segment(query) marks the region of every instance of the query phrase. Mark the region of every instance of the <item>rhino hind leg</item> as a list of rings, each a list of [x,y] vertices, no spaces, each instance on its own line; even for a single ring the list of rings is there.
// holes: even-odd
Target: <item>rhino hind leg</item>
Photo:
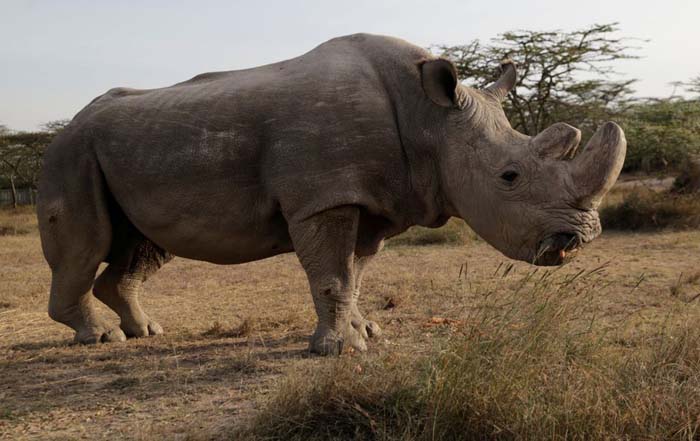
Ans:
[[[289,229],[296,253],[306,273],[318,318],[318,323],[310,342],[309,351],[323,355],[340,354],[346,345],[360,351],[367,350],[367,333],[355,328],[352,323],[355,288],[355,249],[359,219],[359,208],[347,206],[326,211],[299,222],[290,222]]]
[[[59,172],[48,167],[43,172],[54,177],[49,181],[45,179],[40,188],[37,212],[43,251],[52,273],[48,312],[51,318],[76,330],[75,341],[82,343],[94,343],[127,340],[120,328],[105,321],[95,309],[95,299],[90,292],[98,268],[109,252],[112,236],[112,229],[102,176],[95,161],[86,160],[79,163],[81,167],[75,167],[71,173]]]
[[[69,326],[76,331],[74,341],[85,344],[101,343],[126,340],[126,336],[120,328],[109,324],[96,312],[94,304],[95,300],[89,292],[94,279],[94,271],[79,272],[58,270],[52,272],[51,290],[49,304],[49,314],[52,319]]]
[[[128,338],[137,337],[143,337],[162,334],[164,329],[144,312],[140,304],[139,299],[143,283],[165,263],[171,259],[171,255],[146,238],[125,220],[121,220],[116,232],[109,258],[109,264],[95,281],[93,291],[94,295],[118,314],[120,318],[120,328]]]

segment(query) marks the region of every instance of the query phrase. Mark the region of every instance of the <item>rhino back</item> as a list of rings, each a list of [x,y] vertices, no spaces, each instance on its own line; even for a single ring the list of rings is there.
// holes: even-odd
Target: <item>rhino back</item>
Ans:
[[[170,87],[150,90],[113,89],[89,105],[74,119],[81,133],[90,133],[91,143],[110,190],[125,214],[145,235],[177,255],[216,261],[246,261],[289,249],[286,221],[306,217],[334,206],[358,204],[399,224],[410,200],[406,158],[397,124],[396,74],[415,68],[417,60],[426,55],[422,50],[401,41],[383,37],[358,35],[332,40],[299,57],[254,69],[204,74]],[[418,84],[410,84],[405,93],[418,93]]]

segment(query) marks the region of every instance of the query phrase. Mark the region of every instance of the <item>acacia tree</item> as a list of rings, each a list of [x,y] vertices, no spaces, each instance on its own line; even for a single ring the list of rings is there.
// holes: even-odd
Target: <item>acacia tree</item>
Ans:
[[[532,136],[557,121],[565,121],[582,129],[584,134],[590,134],[599,121],[607,118],[631,99],[631,86],[635,80],[627,79],[612,79],[617,74],[610,64],[616,60],[638,58],[628,52],[634,48],[627,45],[628,39],[613,36],[619,30],[616,23],[589,26],[588,28],[571,32],[549,31],[544,32],[523,30],[503,33],[486,45],[477,40],[464,45],[436,47],[439,53],[454,62],[460,76],[471,86],[484,87],[495,80],[501,74],[494,67],[507,58],[516,62],[519,76],[516,86],[508,96],[504,106],[505,112],[514,128]]]
[[[10,136],[5,134],[0,140],[0,174],[9,180],[12,196],[12,203],[14,208],[17,208],[17,196],[16,181],[18,177],[20,168],[22,167],[24,160],[24,155],[20,148],[9,139]]]
[[[700,96],[700,75],[690,80],[686,83],[685,82],[686,88],[688,92],[696,94]]]
[[[42,131],[49,133],[55,136],[57,134],[64,130],[72,120],[68,119],[60,119],[56,120],[50,121],[41,125]]]
[[[13,206],[16,207],[18,202],[17,195],[17,185],[27,186],[32,189],[37,188],[43,153],[45,149],[55,136],[68,125],[69,120],[58,120],[46,123],[42,127],[43,131],[33,132],[9,132],[4,126],[0,127],[0,178],[5,178],[9,185],[12,192]]]
[[[3,136],[0,142],[0,173],[9,180],[13,198],[13,206],[17,207],[17,184],[19,183],[35,190],[37,186],[42,157],[45,147],[49,144],[54,135],[47,132],[21,132]]]

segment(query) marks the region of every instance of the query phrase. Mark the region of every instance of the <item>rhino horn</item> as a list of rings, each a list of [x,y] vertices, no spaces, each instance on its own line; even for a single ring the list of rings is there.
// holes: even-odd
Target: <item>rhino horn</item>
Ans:
[[[551,159],[570,159],[574,157],[581,139],[581,132],[574,127],[565,123],[556,123],[543,131],[531,140],[531,144],[540,157]]]
[[[583,207],[596,209],[599,205],[603,197],[612,187],[618,178],[624,162],[626,151],[626,141],[623,130],[613,122],[608,122],[601,126],[578,155],[570,162],[573,181],[579,196],[579,203]]]
[[[486,88],[490,93],[500,101],[503,101],[507,95],[516,85],[517,79],[516,65],[512,60],[506,59],[501,62],[501,75],[497,81]]]

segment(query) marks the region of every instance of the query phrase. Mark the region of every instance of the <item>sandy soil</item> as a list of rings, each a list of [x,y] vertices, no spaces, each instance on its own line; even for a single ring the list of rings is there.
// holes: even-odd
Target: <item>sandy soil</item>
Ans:
[[[250,264],[226,267],[176,258],[148,281],[142,303],[147,311],[164,326],[167,335],[115,344],[89,346],[73,345],[71,329],[51,321],[46,314],[49,278],[35,229],[25,234],[0,236],[0,439],[180,439],[225,438],[230,429],[255,413],[256,404],[274,389],[277,381],[295,369],[329,362],[325,359],[306,355],[306,341],[315,321],[306,280],[294,255],[285,255]],[[483,242],[478,241],[466,246],[390,247],[379,256],[367,275],[360,307],[383,327],[383,336],[369,347],[372,354],[403,351],[420,351],[433,345],[432,331],[424,325],[434,317],[459,317],[470,303],[470,295],[478,286],[491,283],[499,266],[512,263]],[[700,316],[700,231],[645,234],[607,233],[584,250],[576,261],[558,270],[564,276],[599,268],[604,283],[590,297],[600,319],[616,327],[622,323],[631,328],[657,326],[670,311],[683,308],[691,318]],[[524,274],[534,268],[517,262],[510,274]],[[373,355],[351,354],[343,356],[364,357]],[[116,323],[116,315],[104,310]]]

